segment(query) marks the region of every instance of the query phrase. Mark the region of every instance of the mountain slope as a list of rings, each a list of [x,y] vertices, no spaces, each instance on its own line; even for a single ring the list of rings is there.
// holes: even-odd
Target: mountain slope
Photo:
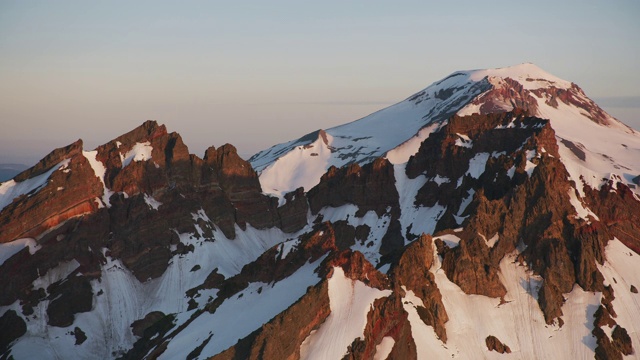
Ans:
[[[355,359],[634,358],[640,343],[640,261],[640,202],[637,191],[639,135],[596,107],[578,87],[526,64],[510,68],[455,73],[403,102],[355,122],[274,147],[252,158],[261,176],[228,145],[208,149],[202,158],[189,153],[180,136],[151,121],[89,152],[80,141],[53,152],[0,189],[0,356],[28,359],[96,358],[145,359],[346,358]]]
[[[307,191],[318,183],[321,175],[331,166],[343,166],[354,162],[362,164],[384,155],[393,163],[403,163],[416,152],[421,142],[452,115],[466,115],[510,111],[516,108],[525,109],[529,115],[551,120],[557,135],[561,140],[562,157],[575,163],[569,169],[573,180],[578,181],[582,175],[590,186],[600,185],[603,178],[619,176],[625,184],[633,184],[633,178],[640,170],[637,159],[640,154],[640,138],[635,131],[608,115],[586,96],[578,86],[549,74],[531,63],[506,68],[455,72],[403,101],[351,123],[313,133],[294,141],[278,145],[258,153],[249,160],[259,173],[263,189],[272,195],[280,196],[301,186]]]

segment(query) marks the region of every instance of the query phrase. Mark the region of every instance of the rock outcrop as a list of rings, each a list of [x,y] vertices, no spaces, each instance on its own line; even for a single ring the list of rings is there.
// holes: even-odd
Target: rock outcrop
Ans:
[[[445,324],[448,320],[447,312],[442,301],[442,296],[435,281],[434,275],[429,271],[433,264],[434,250],[431,236],[423,234],[420,238],[409,245],[391,271],[392,275],[397,287],[404,287],[412,292],[422,300],[424,307],[419,307],[418,312],[425,324],[433,327],[435,332],[440,339],[446,343],[447,339]]]
[[[26,333],[27,329],[25,321],[13,310],[7,310],[0,318],[0,354],[4,354],[9,345],[15,340],[19,338]]]
[[[396,188],[393,166],[387,159],[379,158],[371,163],[361,166],[354,164],[339,169],[332,167],[323,175],[318,185],[308,191],[307,195],[312,213],[317,214],[319,210],[326,206],[338,207],[347,204],[353,204],[359,206],[355,216],[361,217],[369,211],[374,211],[380,216],[385,213],[389,207],[397,214],[399,196]]]
[[[499,339],[492,335],[488,336],[487,336],[485,340],[487,348],[490,351],[495,351],[501,354],[503,354],[507,353],[507,354],[511,353],[511,349],[506,345],[502,343]]]

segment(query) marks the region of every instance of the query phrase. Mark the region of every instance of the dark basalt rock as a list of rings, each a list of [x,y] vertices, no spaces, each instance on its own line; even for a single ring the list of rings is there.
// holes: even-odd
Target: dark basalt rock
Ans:
[[[80,345],[84,343],[87,339],[87,337],[85,333],[80,328],[76,326],[72,334],[74,335],[75,339],[75,345]]]
[[[381,240],[380,253],[383,256],[392,254],[392,253],[400,251],[404,246],[405,241],[402,232],[400,221],[394,218],[390,220],[390,222],[387,231]]]
[[[20,337],[25,334],[27,329],[25,321],[13,310],[7,310],[0,318],[0,355],[4,353],[12,342]]]
[[[280,227],[284,232],[289,233],[297,232],[307,225],[307,215],[309,207],[303,188],[301,187],[294,191],[286,194],[285,197],[285,204],[277,208],[278,215],[280,219]]]
[[[397,213],[399,208],[399,196],[395,184],[395,179],[393,165],[386,159],[381,158],[361,167],[355,164],[340,168],[332,167],[322,176],[320,182],[307,193],[310,208],[313,214],[317,214],[325,206],[338,207],[347,204],[354,204],[359,206],[355,216],[362,217],[371,209],[381,216],[387,212],[387,208],[391,208],[393,213]]]
[[[138,337],[143,337],[146,331],[159,321],[165,317],[164,313],[158,311],[154,311],[149,313],[142,319],[137,320],[132,323],[131,326],[133,334]]]
[[[93,292],[89,279],[83,276],[75,276],[72,274],[65,280],[50,285],[47,290],[51,301],[47,308],[48,324],[53,326],[62,327],[66,327],[73,324],[74,316],[77,313],[90,311],[92,307]]]
[[[236,220],[241,227],[247,222],[254,227],[261,229],[275,226],[279,224],[279,220],[276,202],[267,196],[263,195],[258,176],[249,163],[238,156],[236,148],[227,143],[218,149],[211,147],[205,152],[204,162],[213,168],[219,180],[220,186],[228,196],[236,210]]]

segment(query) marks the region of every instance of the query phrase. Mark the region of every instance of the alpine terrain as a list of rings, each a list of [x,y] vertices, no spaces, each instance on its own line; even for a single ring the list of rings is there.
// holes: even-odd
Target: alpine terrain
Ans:
[[[507,68],[456,72],[394,105],[356,121],[266,149],[245,162],[231,145],[209,148],[202,157],[191,154],[179,135],[152,120],[93,150],[84,150],[82,140],[55,150],[35,165],[0,185],[0,359],[589,359],[631,359],[640,355],[640,134],[607,114],[575,84],[556,77],[529,63]]]

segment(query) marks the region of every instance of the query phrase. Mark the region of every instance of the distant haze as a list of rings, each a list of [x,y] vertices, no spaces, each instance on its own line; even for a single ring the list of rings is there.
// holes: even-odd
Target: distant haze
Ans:
[[[349,2],[327,1],[315,4],[292,1],[236,3],[191,1],[178,3],[151,1],[122,2],[52,1],[1,1],[0,9],[0,163],[32,164],[51,150],[82,138],[89,150],[141,124],[144,120],[155,119],[181,134],[192,152],[201,156],[208,146],[233,143],[244,156],[321,128],[327,128],[352,121],[405,98],[456,70],[502,67],[530,61],[559,77],[576,83],[613,116],[640,130],[640,73],[636,66],[640,55],[639,26],[640,2],[628,0],[609,2],[590,0],[577,3],[548,1],[526,2],[497,1],[487,2],[460,1],[453,3],[416,1],[394,2]]]

